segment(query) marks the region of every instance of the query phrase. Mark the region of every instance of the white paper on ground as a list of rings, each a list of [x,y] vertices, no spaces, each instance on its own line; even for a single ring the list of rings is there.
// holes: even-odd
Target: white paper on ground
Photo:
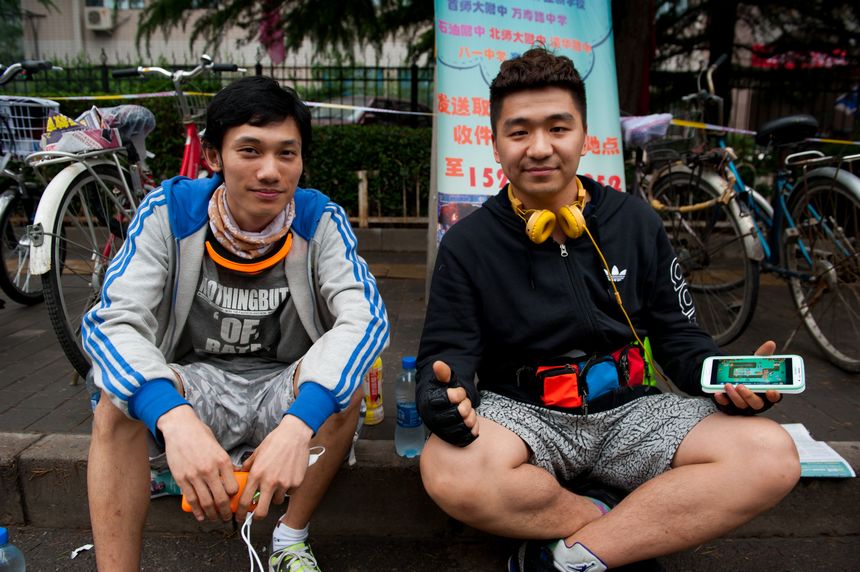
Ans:
[[[80,547],[79,547],[72,551],[70,559],[75,559],[78,555],[79,553],[83,551],[87,551],[92,549],[94,545],[92,544],[86,544]]]
[[[802,477],[826,477],[845,478],[856,477],[855,472],[848,462],[826,443],[814,440],[805,426],[800,423],[782,424],[782,426],[792,438],[797,448],[800,457]]]

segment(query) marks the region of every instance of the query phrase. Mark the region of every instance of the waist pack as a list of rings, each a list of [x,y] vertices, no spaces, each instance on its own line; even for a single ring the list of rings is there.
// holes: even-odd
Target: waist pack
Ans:
[[[576,357],[562,356],[546,360],[537,366],[520,368],[517,373],[517,381],[520,386],[526,386],[545,406],[562,409],[587,409],[588,403],[623,387],[643,385],[654,385],[652,370],[639,343],[630,343],[609,354]]]

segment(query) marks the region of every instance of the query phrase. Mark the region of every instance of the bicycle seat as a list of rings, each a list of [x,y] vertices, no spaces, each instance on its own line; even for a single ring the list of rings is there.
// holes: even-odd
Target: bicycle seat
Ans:
[[[779,118],[765,123],[757,132],[755,140],[758,145],[765,146],[772,144],[776,147],[798,143],[817,134],[819,125],[817,120],[812,115],[798,114]]]

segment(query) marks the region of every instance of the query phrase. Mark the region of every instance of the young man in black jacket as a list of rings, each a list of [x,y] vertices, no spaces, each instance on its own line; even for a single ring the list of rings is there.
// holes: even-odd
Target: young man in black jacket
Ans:
[[[447,232],[439,248],[419,355],[418,406],[432,434],[421,457],[422,478],[429,495],[450,515],[474,527],[503,536],[528,539],[510,561],[510,570],[603,570],[686,549],[722,535],[776,504],[797,482],[800,471],[797,452],[789,436],[772,420],[751,416],[778,401],[778,393],[756,394],[741,385],[710,398],[703,397],[698,383],[703,359],[720,351],[695,322],[695,310],[682,273],[658,216],[644,202],[576,175],[586,134],[585,87],[570,60],[537,48],[503,64],[489,91],[494,155],[511,183]],[[678,387],[697,398],[661,393],[643,383],[647,354],[633,339],[649,337],[655,359]],[[612,509],[599,499],[575,494],[563,486],[587,479],[630,493]],[[766,342],[757,353],[771,354],[775,344]]]

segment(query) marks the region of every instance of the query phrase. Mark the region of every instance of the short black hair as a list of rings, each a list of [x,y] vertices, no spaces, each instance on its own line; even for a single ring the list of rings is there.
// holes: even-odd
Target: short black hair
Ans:
[[[312,134],[310,110],[293,89],[281,86],[274,78],[263,76],[249,76],[238,79],[217,93],[207,107],[206,128],[203,137],[203,142],[220,152],[225,134],[231,128],[246,124],[261,126],[279,122],[291,117],[296,121],[301,135],[301,153],[303,160],[307,159],[311,146]]]
[[[557,87],[570,92],[575,106],[582,116],[583,125],[587,125],[587,115],[585,86],[571,59],[565,56],[558,56],[543,47],[536,47],[527,51],[520,56],[503,62],[499,72],[490,85],[490,115],[492,132],[496,133],[496,124],[499,118],[504,98],[511,94],[523,91],[551,87]]]

